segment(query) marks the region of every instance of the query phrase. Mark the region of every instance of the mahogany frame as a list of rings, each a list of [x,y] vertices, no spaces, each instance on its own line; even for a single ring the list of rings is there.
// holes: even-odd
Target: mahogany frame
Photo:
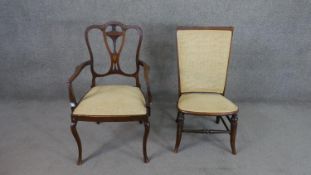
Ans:
[[[238,120],[237,113],[238,115],[238,110],[228,113],[215,113],[186,111],[179,109],[178,105],[177,106],[178,113],[177,115],[176,122],[177,124],[176,139],[174,151],[176,153],[178,152],[183,132],[189,133],[212,134],[222,134],[222,133],[230,135],[230,142],[232,153],[234,155],[237,153],[235,144],[236,140],[237,126]],[[230,61],[232,42],[234,27],[230,26],[208,26],[210,27],[202,26],[179,26],[176,30],[176,37],[177,55],[178,85],[178,99],[179,99],[182,94],[191,93],[211,93],[209,92],[181,92],[180,73],[179,66],[179,58],[177,32],[180,30],[224,30],[231,31],[231,37],[229,55],[227,67],[226,72],[226,77],[224,89],[221,95],[225,96],[226,86],[227,86],[228,68]],[[226,130],[204,129],[183,129],[184,123],[184,119],[186,114],[190,115],[201,116],[216,116],[216,123],[222,122]],[[225,115],[230,124],[230,129],[226,122],[223,118]]]
[[[147,155],[147,150],[146,145],[149,133],[150,124],[149,119],[151,111],[150,106],[152,101],[152,97],[150,89],[149,74],[150,67],[144,61],[140,60],[139,56],[143,35],[143,31],[139,26],[135,25],[126,25],[121,23],[117,21],[111,21],[101,25],[92,25],[86,28],[85,33],[85,39],[88,50],[90,56],[90,60],[84,62],[77,66],[72,76],[68,80],[67,84],[68,86],[69,98],[71,109],[71,131],[74,137],[78,147],[78,156],[77,165],[82,165],[82,148],[81,141],[76,128],[78,121],[95,122],[99,124],[101,122],[122,122],[139,121],[140,123],[144,122],[144,127],[145,129],[143,139],[143,152],[144,162],[147,163],[150,161]],[[146,101],[146,107],[147,111],[146,115],[131,115],[109,116],[101,115],[95,116],[81,115],[77,115],[73,114],[74,109],[78,106],[81,100],[77,101],[74,93],[72,84],[74,80],[78,77],[81,72],[86,66],[90,66],[92,78],[91,88],[96,86],[96,77],[103,77],[116,74],[134,78],[136,83],[136,87],[140,88],[142,92],[139,76],[140,67],[143,67],[144,71],[144,78],[146,86],[147,91],[147,95],[144,94]],[[101,31],[103,35],[105,46],[108,51],[110,58],[111,64],[109,69],[106,73],[102,74],[96,72],[94,68],[93,54],[88,35],[91,30],[96,29]],[[139,37],[136,52],[136,71],[133,73],[126,73],[122,71],[119,63],[120,55],[124,46],[125,41],[126,33],[128,29],[132,29],[136,30]],[[118,37],[122,37],[121,44],[118,50],[115,42],[120,38]],[[112,39],[113,45],[111,49],[108,43],[108,38]],[[111,30],[107,31],[110,27]],[[119,28],[122,31],[118,31]]]

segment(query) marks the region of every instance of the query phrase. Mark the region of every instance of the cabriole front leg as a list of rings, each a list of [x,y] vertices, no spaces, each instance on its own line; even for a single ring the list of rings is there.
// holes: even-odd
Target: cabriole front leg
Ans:
[[[77,121],[73,121],[71,125],[71,131],[74,137],[78,147],[78,156],[77,165],[81,165],[82,163],[82,148],[80,138],[77,131],[76,126],[77,125]]]
[[[232,154],[236,155],[237,151],[236,150],[236,140],[237,128],[238,118],[236,114],[232,115],[230,122],[231,122],[231,127],[230,138],[230,142],[231,146]]]
[[[149,133],[150,125],[150,121],[149,123],[148,118],[145,122],[144,120],[144,126],[145,128],[143,140],[143,149],[144,163],[148,163],[149,161],[149,159],[147,153],[147,141]]]

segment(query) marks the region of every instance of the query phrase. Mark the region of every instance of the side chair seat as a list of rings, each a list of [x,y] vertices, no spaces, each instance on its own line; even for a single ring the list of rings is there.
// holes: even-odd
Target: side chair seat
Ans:
[[[88,116],[101,117],[110,116],[108,117],[115,116],[129,116],[146,115],[147,112],[144,97],[141,91],[138,87],[129,86],[125,85],[104,85],[100,86],[96,86],[90,89],[90,91],[83,97],[81,101],[78,105],[73,111],[73,115],[82,116],[86,115]]]
[[[194,113],[199,114],[201,113],[205,115],[230,115],[238,112],[238,107],[233,103],[222,95],[221,94],[213,93],[186,93],[181,95],[178,102],[178,106],[179,110],[185,113]]]

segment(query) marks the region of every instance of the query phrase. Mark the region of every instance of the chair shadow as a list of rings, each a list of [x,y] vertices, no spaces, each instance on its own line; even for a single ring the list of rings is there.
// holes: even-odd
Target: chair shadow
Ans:
[[[192,147],[198,144],[209,144],[219,148],[222,149],[226,150],[231,153],[230,142],[230,135],[228,134],[200,134],[190,133],[186,133],[188,136],[188,134],[192,135],[192,139],[194,137],[201,137],[196,139],[198,139],[198,142],[189,144],[185,144],[184,149]],[[205,123],[193,123],[190,127],[190,128],[194,128],[201,129],[199,128],[212,129],[221,129],[225,130],[225,128],[221,122],[218,124],[215,123],[216,117],[202,117],[201,120]],[[226,136],[228,137],[228,141],[220,138],[224,136]],[[201,126],[198,125],[201,124]]]
[[[137,133],[135,132],[127,132],[130,134],[119,133],[118,131],[118,134],[115,134],[111,136],[112,138],[111,140],[107,141],[104,143],[93,152],[87,156],[83,159],[83,162],[85,162],[93,158],[101,155],[110,151],[119,149],[123,144],[119,144],[121,143],[118,141],[122,141],[122,143],[126,143],[125,144],[138,138]],[[128,128],[125,127],[127,123],[124,123],[124,125],[120,126],[114,130],[125,130],[130,129],[129,125]],[[139,132],[142,136],[143,135],[143,133]],[[118,138],[117,140],[116,142],[116,138]],[[137,124],[139,125],[138,121]],[[141,136],[141,141],[142,139],[142,137]],[[114,131],[113,133],[115,133]]]
[[[172,133],[175,137],[175,130],[171,129],[176,127],[175,122],[175,114],[170,113],[170,112],[172,108],[172,104],[157,104],[158,112],[159,116],[157,116],[157,121],[154,121],[151,126],[151,130],[153,134],[153,136],[152,141],[157,144],[164,149],[160,149],[153,153],[150,157],[151,158],[159,157],[160,156],[168,152],[172,152],[173,154],[173,145],[166,143],[172,142],[172,144],[175,144],[175,140],[171,141],[170,137],[162,137],[164,136],[168,136],[167,132],[168,133]]]

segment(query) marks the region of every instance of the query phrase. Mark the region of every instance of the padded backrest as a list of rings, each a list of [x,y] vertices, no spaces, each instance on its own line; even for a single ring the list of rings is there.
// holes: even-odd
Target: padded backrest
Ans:
[[[233,29],[232,27],[210,28],[207,27],[203,28],[178,28],[177,31],[178,58],[179,70],[180,93],[189,92],[205,92],[224,93],[225,85],[226,84],[227,70],[229,59]]]

